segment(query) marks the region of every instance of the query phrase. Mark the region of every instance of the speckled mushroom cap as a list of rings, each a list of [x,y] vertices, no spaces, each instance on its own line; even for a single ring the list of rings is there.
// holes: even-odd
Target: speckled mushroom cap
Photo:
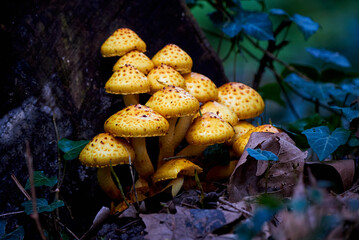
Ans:
[[[184,77],[186,85],[186,90],[195,97],[201,102],[204,103],[211,100],[217,100],[218,96],[218,91],[217,87],[214,82],[207,77],[201,74],[193,72],[184,75]]]
[[[219,117],[228,122],[233,126],[238,123],[238,117],[235,112],[228,107],[215,101],[208,101],[200,107],[200,110],[202,114],[206,113],[207,112],[211,112],[217,114]],[[199,113],[198,113],[194,116],[197,117],[199,116]]]
[[[159,51],[153,56],[152,60],[155,65],[156,66],[160,66],[162,63],[170,66],[182,74],[190,73],[192,68],[193,62],[190,56],[183,50],[178,46],[174,44],[168,44]]]
[[[150,86],[151,90],[150,91],[152,94],[165,87],[170,85],[179,87],[184,88],[185,88],[185,81],[182,75],[177,71],[173,68],[167,65],[163,64],[160,64],[162,65],[156,67],[152,70],[150,72],[147,76],[147,77],[150,82]]]
[[[266,125],[261,125],[250,130],[243,135],[238,138],[233,144],[233,149],[235,153],[239,156],[242,155],[247,144],[252,133],[255,132],[266,132],[277,133],[280,131],[277,128],[269,124],[264,124]]]
[[[167,120],[162,116],[150,108],[143,105],[138,104],[136,105],[131,105],[125,108],[113,115],[105,121],[104,127],[105,131],[110,133],[115,136],[124,137],[142,137],[163,136],[167,133],[169,128],[169,124]]]
[[[176,179],[178,175],[193,176],[195,175],[195,171],[196,169],[197,173],[201,173],[203,170],[202,168],[188,160],[184,158],[177,158],[179,159],[175,159],[168,161],[167,161],[158,169],[157,170],[152,177],[152,179],[154,183],[170,179]]]
[[[212,145],[218,143],[222,143],[226,141],[229,141],[234,134],[234,130],[230,124],[222,119],[217,115],[211,112],[208,112],[199,117],[194,120],[192,124],[189,128],[186,134],[186,139],[189,144],[196,145]]]
[[[242,136],[246,133],[256,127],[250,123],[246,121],[242,120],[243,121],[239,121],[236,125],[233,125],[233,127],[235,131],[235,133],[231,140],[232,141],[228,143],[231,145],[233,145],[233,144],[238,138]]]
[[[113,94],[124,94],[122,95],[145,93],[150,91],[150,83],[145,75],[137,69],[130,65],[126,65],[118,69],[120,70],[115,71],[105,85],[106,92]]]
[[[123,139],[117,138],[108,133],[100,133],[91,140],[80,153],[79,159],[83,165],[91,167],[95,167],[99,168],[106,167],[110,166],[110,161],[113,166],[120,164],[129,164],[129,157],[134,160],[135,153],[131,145]]]
[[[168,86],[158,91],[152,95],[145,105],[153,109],[160,114],[166,118],[189,116],[194,115],[199,109],[200,105],[198,100],[182,88],[173,86]]]
[[[139,70],[141,72],[146,75],[154,68],[154,65],[150,58],[149,58],[143,53],[139,51],[135,50],[132,51],[127,53],[118,60],[113,67],[113,71],[116,71],[127,64],[132,66]]]
[[[145,52],[146,50],[146,45],[144,41],[133,31],[131,29],[125,28],[121,28],[119,29],[118,29],[102,44],[101,49],[101,53],[103,57],[123,56],[124,55],[129,52],[133,50],[137,50],[141,52]]]
[[[261,96],[255,90],[248,86],[242,83],[234,82],[224,84],[218,88],[218,102],[223,104],[231,108],[236,113],[240,120],[252,118],[260,115],[264,110],[264,102]]]

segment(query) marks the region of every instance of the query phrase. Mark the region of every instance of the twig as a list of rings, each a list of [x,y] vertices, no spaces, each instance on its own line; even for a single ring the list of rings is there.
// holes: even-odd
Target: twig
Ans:
[[[129,156],[129,165],[131,176],[132,181],[133,185],[133,190],[134,192],[137,205],[138,208],[139,206],[138,196],[137,193],[135,183],[135,177],[133,172],[134,172],[132,164],[132,161],[130,153],[126,147],[125,145],[125,150],[126,150]]]
[[[56,139],[57,157],[58,177],[57,175],[58,180],[55,192],[55,201],[59,200],[60,188],[62,184],[64,175],[62,172],[62,165],[60,152],[58,148],[59,138],[58,128],[57,127],[55,114],[53,111],[53,115],[52,118],[55,131]],[[60,218],[60,215],[58,207],[55,211],[57,219],[58,218]],[[54,221],[55,227],[57,229],[56,221],[55,223]]]
[[[12,212],[1,214],[0,217],[4,217],[8,216],[13,215],[24,213],[24,211],[15,211],[17,212]]]
[[[221,203],[229,206],[247,215],[252,217],[253,215],[252,213],[248,211],[241,208],[239,208],[235,206],[231,203],[227,201],[220,197],[220,198],[217,200]]]
[[[201,193],[200,200],[200,204],[202,209],[204,206],[204,200],[205,196],[204,191],[202,187],[201,183],[198,176],[197,170],[195,168],[194,177],[195,175],[195,180],[197,184],[197,186],[199,189]]]
[[[59,219],[55,218],[55,221],[63,228],[69,233],[77,240],[79,240],[81,239],[77,237],[66,225],[62,223]]]
[[[26,141],[26,160],[28,168],[30,185],[31,187],[31,193],[33,209],[33,213],[30,215],[34,220],[36,224],[38,230],[42,239],[45,240],[46,240],[39,218],[38,212],[37,209],[37,201],[35,189],[34,180],[33,161],[33,159],[30,150],[30,146],[28,141]]]
[[[282,65],[286,68],[292,72],[296,73],[299,76],[304,79],[309,80],[310,80],[308,77],[301,72],[299,71],[294,67],[286,63],[278,58],[270,52],[269,52],[263,48],[249,37],[250,36],[244,35],[249,42],[258,49],[262,51],[264,53],[269,57],[275,61]]]
[[[114,170],[112,166],[112,162],[110,160],[110,167],[111,171],[115,178],[119,189],[121,193],[121,195],[123,199],[127,206],[128,207],[130,206],[126,198],[121,184],[117,175]]]
[[[19,189],[24,195],[28,200],[31,200],[31,198],[29,194],[27,193],[25,189],[20,183],[14,174],[11,174],[11,177]]]

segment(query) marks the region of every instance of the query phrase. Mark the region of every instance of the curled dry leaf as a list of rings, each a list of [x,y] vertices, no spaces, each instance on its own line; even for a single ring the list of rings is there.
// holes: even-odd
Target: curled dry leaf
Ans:
[[[302,151],[296,147],[292,139],[285,132],[277,133],[258,133],[254,132],[251,136],[247,145],[246,148],[258,148],[262,150],[270,151],[278,156],[278,161],[271,163],[268,161],[259,161],[249,156],[245,150],[230,178],[228,189],[229,195],[229,200],[232,202],[240,201],[244,197],[250,195],[255,195],[265,191],[266,185],[267,185],[267,192],[279,191],[277,192],[284,196],[290,196],[291,193],[298,180],[299,175],[303,172],[304,163],[307,153]]]

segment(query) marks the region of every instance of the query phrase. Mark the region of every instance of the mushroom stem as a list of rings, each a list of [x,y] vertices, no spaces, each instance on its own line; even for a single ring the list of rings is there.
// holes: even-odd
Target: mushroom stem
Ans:
[[[112,199],[121,199],[122,194],[121,193],[121,192],[117,187],[112,178],[111,173],[111,168],[109,167],[102,167],[104,168],[99,168],[97,171],[97,176],[99,185],[104,192]]]
[[[210,145],[191,145],[191,144],[187,146],[178,153],[177,152],[176,156],[200,156],[203,151]]]
[[[128,95],[123,95],[123,99],[126,107],[131,105],[135,105],[139,103],[139,94],[126,94]]]
[[[174,135],[173,146],[175,150],[180,144],[185,137],[186,133],[188,129],[191,124],[193,116],[184,116],[186,117],[182,117],[179,119],[175,129]]]
[[[175,148],[173,144],[174,136],[175,132],[175,128],[177,120],[176,116],[175,118],[169,118],[168,120],[169,124],[169,128],[168,133],[164,136],[159,137],[159,148],[160,146],[159,152],[157,166],[157,168],[163,165],[164,163],[164,158],[172,157],[174,154],[174,150]]]
[[[144,137],[135,137],[130,139],[135,152],[135,160],[133,163],[136,170],[141,178],[146,179],[151,176],[154,172],[154,168],[150,159],[147,152],[146,146],[146,142]]]

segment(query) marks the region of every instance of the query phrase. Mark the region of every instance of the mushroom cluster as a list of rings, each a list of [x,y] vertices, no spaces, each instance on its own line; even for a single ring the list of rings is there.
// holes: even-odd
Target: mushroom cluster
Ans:
[[[137,182],[133,186],[140,200],[155,194],[168,186],[174,186],[175,180],[177,190],[172,194],[176,194],[186,178],[191,177],[198,173],[208,174],[201,179],[219,180],[228,177],[237,162],[232,160],[228,166],[216,166],[211,169],[204,169],[202,153],[207,147],[216,144],[222,144],[229,148],[233,148],[233,154],[237,156],[242,153],[252,131],[262,131],[245,120],[259,116],[264,111],[264,103],[262,98],[255,90],[244,84],[236,82],[227,83],[219,87],[210,79],[203,74],[192,72],[193,60],[185,51],[175,44],[168,44],[156,53],[151,59],[145,55],[147,45],[133,30],[126,28],[119,28],[101,45],[101,53],[103,57],[120,57],[113,67],[113,73],[104,86],[107,93],[123,95],[125,107],[108,118],[104,124],[104,132],[94,137],[83,150],[80,155],[79,159],[83,165],[98,167],[98,180],[101,187],[109,197],[115,200],[128,200],[134,203],[133,191],[126,193],[125,199],[123,194],[112,180],[111,167],[120,164],[133,164],[138,176]],[[158,146],[150,146],[158,148],[158,156],[150,156],[147,151],[146,141],[149,137],[158,139]],[[139,94],[150,94],[147,103],[140,103]]]

